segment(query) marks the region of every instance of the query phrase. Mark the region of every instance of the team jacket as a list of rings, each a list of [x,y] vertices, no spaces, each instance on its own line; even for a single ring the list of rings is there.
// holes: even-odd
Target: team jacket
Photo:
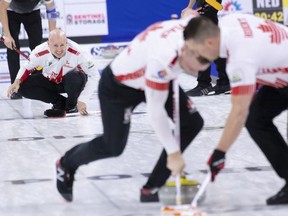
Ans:
[[[42,71],[43,75],[52,82],[58,83],[62,82],[63,76],[72,70],[76,69],[80,72],[87,74],[88,80],[83,91],[81,93],[78,100],[83,102],[87,101],[96,89],[97,87],[97,82],[99,78],[99,74],[97,69],[94,63],[86,53],[82,51],[79,45],[71,40],[67,39],[67,48],[65,56],[60,59],[54,57],[49,50],[48,44],[49,43],[45,42],[37,46],[31,53],[30,57],[30,61],[25,65],[21,66],[16,78],[21,80],[21,82],[25,82],[25,79],[39,66],[43,67]]]
[[[226,70],[229,77],[232,90],[232,94],[245,94],[255,92],[255,83],[272,86],[278,88],[288,86],[288,28],[283,25],[267,20],[262,19],[248,14],[230,14],[222,18],[219,23],[221,34],[220,56],[227,58],[227,66]]]
[[[171,131],[169,124],[169,118],[165,109],[165,105],[168,95],[169,82],[177,77],[182,70],[179,63],[179,56],[184,42],[183,37],[183,31],[189,19],[180,20],[170,20],[153,24],[133,39],[128,47],[121,52],[114,60],[111,64],[111,68],[116,79],[123,84],[133,88],[145,91],[148,116],[154,129],[165,149],[168,153],[172,153],[178,151],[179,147],[176,143]]]

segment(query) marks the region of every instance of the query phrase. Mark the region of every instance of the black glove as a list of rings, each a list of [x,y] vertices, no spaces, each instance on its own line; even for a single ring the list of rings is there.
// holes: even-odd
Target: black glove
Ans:
[[[215,149],[212,155],[211,154],[209,161],[208,159],[208,164],[210,168],[211,174],[211,179],[212,183],[214,181],[217,174],[224,168],[225,162],[225,152]]]

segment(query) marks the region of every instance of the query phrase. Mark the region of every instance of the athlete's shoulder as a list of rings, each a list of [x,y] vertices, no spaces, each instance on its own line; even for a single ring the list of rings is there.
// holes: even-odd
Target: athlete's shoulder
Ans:
[[[67,45],[68,43],[67,52],[72,54],[75,55],[80,55],[82,52],[80,45],[73,41],[69,39],[67,39]]]
[[[179,19],[167,20],[162,22],[161,24],[163,27],[163,31],[166,31],[166,29],[171,29],[172,27],[172,31],[175,31],[177,29],[181,31],[184,30],[185,27],[191,19],[195,17],[196,16],[190,16],[185,18]]]
[[[235,21],[240,22],[238,21],[245,20],[250,21],[257,20],[261,19],[261,18],[254,16],[256,15],[245,13],[236,13],[238,12],[235,13],[227,14],[223,16],[219,19],[219,25],[224,23],[227,24],[231,23],[235,23]]]
[[[37,57],[41,57],[46,55],[50,53],[48,46],[48,44],[49,43],[45,42],[41,44],[35,47],[35,49],[31,52]]]

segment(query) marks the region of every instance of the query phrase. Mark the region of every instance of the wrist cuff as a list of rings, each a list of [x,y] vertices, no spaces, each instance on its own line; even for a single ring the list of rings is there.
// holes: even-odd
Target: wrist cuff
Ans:
[[[55,7],[47,9],[46,8],[46,12],[48,20],[56,20],[58,18],[58,14]]]
[[[214,151],[214,155],[217,157],[225,157],[226,152],[216,149]]]

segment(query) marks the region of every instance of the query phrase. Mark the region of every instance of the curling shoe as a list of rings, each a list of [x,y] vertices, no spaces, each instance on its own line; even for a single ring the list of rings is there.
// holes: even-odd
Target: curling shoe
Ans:
[[[77,113],[78,111],[77,106],[72,106],[74,107],[66,108],[66,113]]]
[[[284,204],[288,204],[288,183],[286,183],[286,185],[275,195],[267,199],[266,203],[268,204],[266,205],[275,205]]]
[[[66,101],[66,99],[64,98],[60,98],[56,101],[55,105],[54,103],[51,109],[48,109],[44,111],[44,115],[45,115],[50,118],[58,118],[65,117],[66,115],[65,107]]]
[[[210,83],[208,86],[204,86],[198,85],[194,88],[186,92],[187,95],[193,97],[201,96],[205,96],[209,94],[209,92],[213,91],[213,89]]]
[[[56,109],[48,109],[44,111],[44,115],[45,115],[50,118],[59,118],[64,117],[66,116],[66,112],[64,110]]]
[[[159,202],[159,198],[158,193],[159,189],[157,188],[147,188],[143,187],[140,191],[140,202],[146,203],[149,202]]]
[[[58,191],[65,200],[69,202],[72,202],[73,198],[73,187],[74,177],[75,171],[70,171],[64,168],[61,164],[61,160],[59,159],[56,163],[56,172],[57,176],[56,183],[57,189]]]
[[[231,94],[230,84],[229,86],[229,84],[225,85],[221,85],[217,84],[213,87],[212,86],[212,90],[207,94],[208,96],[215,95],[226,94],[224,95]]]

